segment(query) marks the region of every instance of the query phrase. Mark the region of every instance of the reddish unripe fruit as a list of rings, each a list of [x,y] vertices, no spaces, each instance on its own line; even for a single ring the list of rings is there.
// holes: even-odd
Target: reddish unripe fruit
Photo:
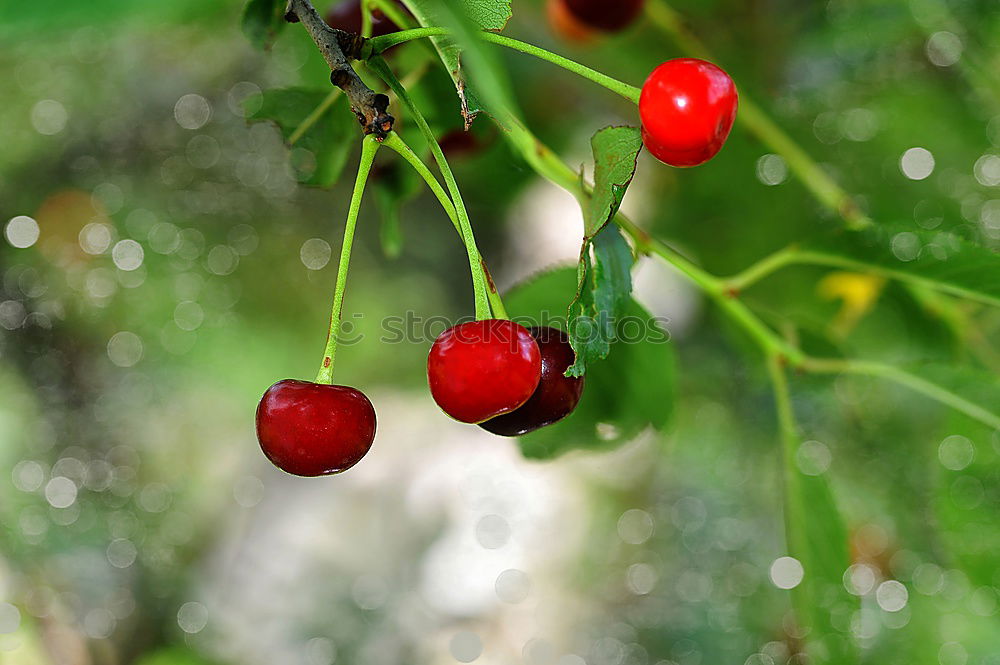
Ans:
[[[527,329],[509,320],[489,319],[460,324],[448,329],[437,338],[429,352],[427,369],[430,391],[435,401],[443,411],[456,420],[468,423],[478,423],[516,409],[525,403],[535,391],[541,378],[541,357],[539,347]]]
[[[734,83],[725,71],[707,61],[691,58],[678,58],[663,63],[654,69],[642,87],[639,103],[643,142],[647,149],[661,161],[673,166],[682,167],[696,166],[709,160],[718,153],[729,134],[737,113],[738,97]]]
[[[561,0],[570,14],[579,22],[593,29],[605,32],[616,32],[624,29],[634,21],[643,8],[644,0],[615,0],[611,1],[603,0]]]
[[[584,43],[592,41],[598,34],[597,30],[585,24],[573,15],[567,7],[565,0],[547,0],[546,11],[549,23],[553,31],[562,38],[571,42]]]
[[[347,386],[331,385],[288,379],[274,384],[264,394],[257,408],[256,419],[257,434],[262,450],[269,460],[279,468],[294,475],[311,477],[339,473],[355,465],[370,449],[376,432],[376,415],[372,404],[361,391]]]
[[[361,0],[343,0],[330,8],[325,17],[326,23],[331,27],[352,33],[360,34],[362,30],[362,21]],[[377,8],[372,11],[372,36],[376,37],[398,31],[400,29]]]
[[[575,354],[569,342],[568,336],[562,331],[551,327],[533,327],[528,330],[539,345],[542,363],[540,383],[529,400],[516,410],[479,424],[484,429],[502,436],[520,436],[554,423],[569,415],[576,407],[582,395],[584,384],[584,377],[565,377],[565,370],[575,362]]]

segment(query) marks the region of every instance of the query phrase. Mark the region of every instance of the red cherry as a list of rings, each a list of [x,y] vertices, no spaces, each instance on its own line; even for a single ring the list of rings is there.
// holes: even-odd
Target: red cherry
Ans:
[[[477,423],[517,409],[529,399],[537,387],[541,377],[541,357],[539,347],[527,329],[509,320],[490,319],[459,324],[448,329],[437,338],[429,352],[427,369],[430,391],[437,404],[451,417],[462,422]]]
[[[362,23],[361,0],[343,0],[330,8],[325,17],[326,23],[331,27],[355,34],[360,34],[362,30]],[[372,12],[372,36],[376,37],[398,31],[400,29],[381,11],[375,8]]]
[[[643,8],[644,0],[616,0],[612,3],[605,0],[560,0],[575,19],[586,26],[599,31],[608,32],[616,32],[625,28],[634,21]]]
[[[479,424],[484,429],[502,436],[520,436],[556,422],[570,414],[576,407],[581,397],[584,386],[584,377],[566,377],[564,372],[575,361],[575,353],[570,345],[568,336],[562,331],[551,327],[532,327],[529,331],[538,344],[541,354],[542,367],[540,383],[530,399],[518,409]]]
[[[279,468],[294,475],[311,477],[339,473],[355,465],[370,449],[376,432],[376,415],[372,404],[362,392],[352,387],[320,384],[298,380],[286,379],[271,386],[264,394],[257,408],[256,417],[257,436],[263,451],[269,460]]]
[[[734,83],[725,71],[707,61],[691,58],[678,58],[663,63],[654,69],[643,85],[639,102],[643,141],[648,150],[661,161],[674,166],[683,167],[695,166],[706,162],[718,153],[729,134],[736,116],[738,97]]]

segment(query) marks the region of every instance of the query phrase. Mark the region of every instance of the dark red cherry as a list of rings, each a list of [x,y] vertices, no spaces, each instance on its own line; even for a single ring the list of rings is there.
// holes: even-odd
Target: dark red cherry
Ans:
[[[440,147],[442,151],[447,157],[451,158],[468,156],[474,154],[483,148],[482,143],[472,131],[468,131],[461,129],[454,129],[444,134],[438,141]]]
[[[575,360],[575,353],[570,345],[568,336],[562,331],[551,327],[533,327],[528,330],[539,345],[542,364],[540,383],[529,400],[516,410],[481,423],[479,426],[495,434],[503,436],[520,436],[554,423],[569,415],[576,407],[581,397],[584,386],[584,377],[565,377],[565,371]]]
[[[286,379],[272,385],[263,396],[256,411],[256,426],[258,439],[264,453],[271,462],[284,471],[299,476],[318,476],[339,473],[355,465],[370,449],[376,432],[376,415],[372,404],[362,392],[352,387],[320,384],[305,381]]]
[[[684,167],[695,166],[706,162],[719,152],[730,132],[737,113],[738,97],[734,83],[725,71],[710,62],[693,58],[678,58],[663,63],[654,69],[642,87],[639,104],[643,141],[647,149],[660,160],[673,166]]]
[[[430,391],[436,403],[451,417],[462,422],[477,423],[517,409],[529,399],[537,387],[541,377],[541,357],[538,345],[526,328],[509,320],[490,319],[459,324],[448,329],[437,338],[429,352],[427,369]]]
[[[326,23],[334,28],[353,33],[360,34],[362,30],[362,23],[361,0],[343,0],[332,6],[325,16]],[[376,37],[400,30],[382,11],[375,8],[372,12],[372,36]]]
[[[624,29],[634,21],[642,10],[645,0],[561,0],[570,15],[585,26],[603,32],[616,32]]]

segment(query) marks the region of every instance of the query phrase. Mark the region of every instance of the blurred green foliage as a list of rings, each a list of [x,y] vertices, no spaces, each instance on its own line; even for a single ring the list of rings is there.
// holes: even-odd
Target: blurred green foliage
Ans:
[[[435,451],[459,431],[434,411],[424,388],[424,353],[441,325],[470,312],[466,260],[452,227],[425,191],[406,199],[389,231],[392,262],[384,259],[378,219],[396,214],[394,189],[365,202],[345,309],[353,342],[338,357],[337,378],[374,393],[382,433],[357,485],[345,475],[325,490],[284,479],[259,456],[251,426],[256,399],[277,378],[312,376],[321,354],[350,177],[328,189],[305,188],[276,127],[248,121],[246,104],[279,87],[329,92],[327,67],[301,29],[285,29],[268,55],[254,51],[239,32],[242,2],[0,2],[0,77],[6,93],[0,112],[0,220],[29,215],[41,227],[37,243],[22,249],[0,240],[0,469],[0,628],[14,627],[0,634],[0,663],[64,663],[440,662],[449,636],[465,625],[494,627],[504,615],[497,608],[443,612],[419,585],[457,509],[434,505],[401,515],[428,487],[414,483],[423,457],[406,446]],[[637,287],[631,314],[669,316],[670,345],[619,345],[588,373],[588,392],[575,417],[519,442],[528,458],[582,451],[526,465],[532,472],[570,475],[587,490],[549,537],[553,551],[580,524],[586,535],[571,556],[535,579],[539,633],[589,664],[787,663],[805,637],[790,615],[791,599],[769,579],[772,562],[786,554],[781,459],[767,374],[746,334],[700,295],[665,277],[659,290]],[[952,284],[991,303],[997,296],[996,250],[1000,242],[1000,16],[992,2],[927,0],[811,3],[673,2],[745,92],[852,195],[885,234],[876,264]],[[905,388],[867,376],[792,374],[792,399],[804,440],[791,460],[801,477],[828,483],[834,497],[804,505],[814,547],[848,551],[850,565],[823,603],[833,630],[862,662],[997,665],[1000,433]],[[739,297],[770,326],[814,356],[859,358],[904,365],[996,411],[1000,316],[989,304],[917,288],[846,266],[792,265],[749,287]],[[779,157],[738,126],[721,154],[702,169],[671,170],[643,155],[624,206],[636,222],[714,274],[732,275],[791,242],[833,234],[844,245],[837,215],[816,202]],[[549,223],[583,236],[577,204],[544,207],[534,173],[483,117],[473,127],[485,148],[452,161],[485,256],[508,284],[540,268],[523,257],[524,245],[546,246]],[[636,124],[635,109],[601,88],[520,54],[490,50],[511,81],[528,128],[574,167],[590,162],[588,139],[603,126]],[[683,50],[647,17],[621,35],[576,45],[552,33],[541,1],[515,0],[506,34],[558,51],[630,83]],[[463,123],[452,81],[423,44],[395,48],[389,61],[440,136]],[[512,315],[566,307],[574,296],[574,271],[565,268],[530,281],[507,298]],[[343,108],[317,126],[350,172],[357,156],[353,117]],[[423,318],[402,343],[381,343],[387,319],[408,312]],[[900,167],[904,153],[924,147],[935,160],[929,177],[911,180]],[[496,637],[485,648],[499,662],[548,662]],[[934,245],[947,252],[960,237],[977,262],[934,262]],[[928,253],[898,264],[897,234],[911,234]],[[381,605],[360,591],[375,569],[390,587]],[[412,122],[397,112],[399,133],[423,151]],[[330,512],[296,523],[304,504]],[[126,271],[133,245],[140,244],[141,266]],[[673,296],[661,312],[650,293]],[[847,535],[825,511],[833,503]],[[383,153],[376,168],[399,168]]]

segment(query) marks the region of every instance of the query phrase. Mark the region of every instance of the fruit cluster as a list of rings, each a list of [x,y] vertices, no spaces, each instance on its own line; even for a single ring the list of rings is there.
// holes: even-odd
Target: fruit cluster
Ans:
[[[507,319],[489,319],[454,325],[439,336],[431,348],[427,365],[428,380],[432,397],[446,414],[461,422],[474,424],[501,436],[519,436],[561,420],[575,409],[583,391],[584,379],[564,376],[575,357],[566,334],[552,327],[527,328]],[[268,388],[257,407],[256,422],[258,439],[266,457],[284,471],[301,476],[318,476],[339,473],[355,465],[371,449],[376,429],[376,415],[370,400],[356,388],[285,379]]]
[[[476,321],[456,325],[439,336],[430,349],[427,365],[429,392],[443,411],[454,419],[503,436],[520,436],[554,423],[572,413],[581,398],[585,380],[564,375],[576,358],[565,332],[549,327],[526,328],[508,319],[479,317]],[[337,474],[355,465],[371,448],[376,430],[376,412],[367,397],[356,388],[329,384],[333,352],[324,359],[323,382],[283,380],[270,387],[261,399],[256,414],[257,436],[265,455],[279,468],[302,477]],[[719,152],[735,121],[738,99],[733,81],[722,69],[704,60],[680,58],[661,63],[648,77],[637,99],[644,145],[657,159],[676,167],[689,167],[704,163]],[[610,3],[587,0],[549,0],[550,16],[555,24],[589,33],[619,31],[631,23],[641,11],[644,0],[626,0]],[[344,0],[328,14],[328,23],[353,33],[362,30],[359,0]],[[392,32],[398,28],[383,14],[372,12],[374,35]]]

